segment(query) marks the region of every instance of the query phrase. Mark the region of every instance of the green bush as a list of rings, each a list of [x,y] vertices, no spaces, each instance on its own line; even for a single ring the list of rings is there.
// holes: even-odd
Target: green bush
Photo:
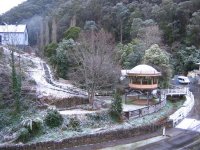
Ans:
[[[8,115],[8,114],[1,112],[0,113],[0,121],[1,119],[0,124],[0,132],[2,128],[3,129],[5,127],[10,125],[11,123],[12,125],[12,120],[11,116]]]
[[[88,118],[97,122],[102,121],[103,121],[107,120],[108,116],[108,113],[96,113],[94,114],[87,114]]]
[[[27,142],[29,140],[30,136],[30,134],[27,128],[21,128],[19,131],[18,135],[19,133],[19,135],[17,139],[17,141],[23,142]]]
[[[30,119],[28,118],[29,119],[24,119],[21,124],[23,124],[21,125],[28,129],[29,132],[33,134],[37,134],[38,132],[42,130],[43,124],[43,120],[39,118]]]
[[[122,110],[123,112],[122,103],[122,99],[119,93],[117,91],[114,96],[114,100],[113,100],[111,105],[110,114],[112,119],[118,122],[121,122],[122,120]]]
[[[56,48],[59,46],[55,43],[50,43],[49,45],[45,46],[44,51],[44,55],[49,58],[54,55],[56,55]]]
[[[63,118],[60,113],[56,110],[48,110],[47,114],[45,118],[45,121],[46,125],[52,128],[57,127],[61,125],[62,125],[63,121]]]
[[[70,27],[69,29],[64,32],[64,38],[67,39],[75,39],[73,40],[77,39],[81,30],[80,27]]]
[[[76,130],[80,130],[80,122],[76,117],[74,118],[70,118],[69,125],[68,126],[73,129]]]

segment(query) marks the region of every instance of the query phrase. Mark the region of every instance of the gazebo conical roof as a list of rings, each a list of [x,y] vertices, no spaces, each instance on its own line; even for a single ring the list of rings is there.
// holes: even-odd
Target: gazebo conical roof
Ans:
[[[143,65],[139,65],[133,68],[127,72],[128,76],[161,76],[161,73],[157,71],[157,70],[150,66],[145,64],[141,64]]]

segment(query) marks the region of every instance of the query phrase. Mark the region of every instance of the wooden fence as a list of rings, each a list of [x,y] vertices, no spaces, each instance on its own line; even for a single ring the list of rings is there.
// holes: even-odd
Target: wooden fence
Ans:
[[[131,111],[126,111],[124,112],[124,116],[129,119],[130,118],[135,118],[142,117],[144,116],[158,111],[166,105],[166,96],[169,95],[189,95],[191,98],[191,94],[193,94],[187,89],[189,88],[184,88],[180,89],[179,88],[175,89],[162,89],[161,92],[161,101],[153,105],[150,105],[143,108]]]
[[[126,111],[124,112],[124,116],[129,119],[130,118],[135,118],[142,117],[144,116],[158,111],[166,105],[166,98],[164,97],[161,101],[153,105],[150,105],[143,108],[131,111]]]

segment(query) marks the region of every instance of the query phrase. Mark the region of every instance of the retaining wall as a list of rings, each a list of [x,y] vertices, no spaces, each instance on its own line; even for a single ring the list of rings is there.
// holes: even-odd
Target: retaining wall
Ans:
[[[0,150],[54,150],[67,148],[71,148],[71,147],[84,145],[93,144],[115,140],[126,138],[134,137],[135,136],[142,135],[154,132],[159,130],[164,126],[168,127],[172,127],[172,122],[170,121],[166,121],[164,122],[158,122],[154,124],[145,126],[137,127],[139,128],[120,129],[107,131],[98,133],[85,135],[77,137],[67,138],[63,140],[59,141],[60,140],[56,141],[41,142],[33,144],[26,144],[14,145],[0,146]]]
[[[60,109],[65,108],[76,106],[78,105],[89,104],[89,101],[87,97],[83,97],[73,96],[75,97],[66,98],[58,100],[50,100],[48,99],[44,100],[45,102],[51,105],[55,105],[56,107]]]

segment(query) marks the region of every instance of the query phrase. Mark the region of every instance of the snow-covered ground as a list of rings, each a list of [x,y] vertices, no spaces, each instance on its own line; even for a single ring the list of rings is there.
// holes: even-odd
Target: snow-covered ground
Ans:
[[[124,112],[128,111],[132,111],[146,107],[146,106],[135,105],[131,105],[123,104],[123,110]]]
[[[71,110],[66,110],[60,111],[59,110],[60,114],[65,115],[82,115],[94,113],[99,112],[101,112],[101,110],[97,111],[93,111],[78,109],[75,109]]]
[[[37,57],[32,54],[29,54],[25,53],[19,54],[15,52],[14,55],[21,58],[22,63],[27,62],[31,62],[32,66],[26,66],[27,68],[26,73],[28,73],[31,78],[35,81],[37,85],[36,88],[38,98],[48,97],[52,98],[59,99],[67,98],[75,96],[87,96],[87,93],[84,91],[73,86],[74,85],[68,84],[60,83],[54,80],[53,77],[52,73],[49,66],[41,58]],[[8,49],[4,47],[4,52],[6,55],[10,55],[11,51]],[[49,75],[49,77],[47,79],[47,72]],[[45,65],[47,69],[44,69]],[[47,82],[48,79],[50,82],[52,83]],[[46,75],[45,72],[45,70],[46,71]]]
[[[200,132],[200,121],[195,119],[187,118],[184,119],[184,120],[179,123],[176,127],[177,128],[190,130]]]

